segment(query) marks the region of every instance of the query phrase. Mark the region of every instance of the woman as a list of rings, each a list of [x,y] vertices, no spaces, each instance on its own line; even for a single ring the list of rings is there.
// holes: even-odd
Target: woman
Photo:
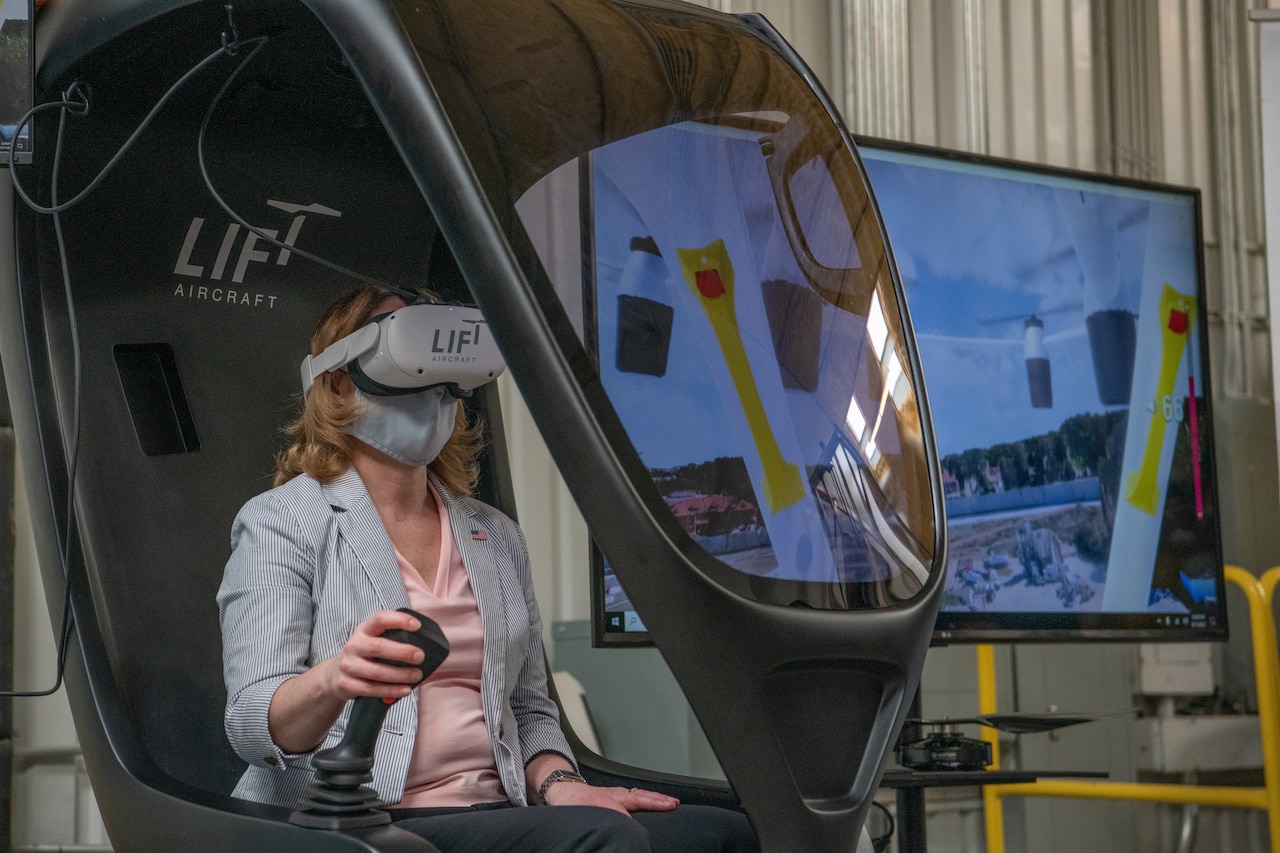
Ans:
[[[469,497],[476,481],[480,433],[443,386],[394,397],[362,392],[343,368],[321,374],[306,392],[302,413],[285,431],[291,445],[278,457],[275,488],[247,502],[233,525],[232,552],[218,596],[227,688],[226,731],[235,751],[250,765],[233,794],[256,801],[294,806],[312,777],[310,756],[341,740],[350,699],[378,696],[392,704],[377,743],[372,784],[398,824],[428,839],[445,853],[460,851],[746,851],[758,848],[744,815],[723,809],[689,806],[654,791],[588,785],[581,778],[547,691],[541,632],[523,535],[507,516]],[[311,338],[313,355],[405,302],[381,288],[367,287],[344,296],[327,311]],[[450,643],[450,655],[420,688],[410,687],[419,671],[378,661],[421,662],[422,651],[381,637],[389,629],[416,630],[418,621],[399,609],[407,606],[438,621]]]

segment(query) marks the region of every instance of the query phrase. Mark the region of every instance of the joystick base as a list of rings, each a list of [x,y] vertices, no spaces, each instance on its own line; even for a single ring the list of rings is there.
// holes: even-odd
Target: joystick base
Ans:
[[[372,780],[371,774],[332,773],[320,770],[303,797],[299,807],[290,817],[290,823],[310,828],[337,830],[383,825],[390,823],[390,814],[376,807],[382,805],[375,790],[362,783]]]

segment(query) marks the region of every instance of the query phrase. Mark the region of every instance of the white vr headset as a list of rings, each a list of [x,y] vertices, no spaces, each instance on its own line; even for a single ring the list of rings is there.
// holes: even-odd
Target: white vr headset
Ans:
[[[473,307],[433,304],[414,304],[383,315],[328,347],[317,356],[307,356],[300,366],[304,394],[321,374],[345,367],[358,389],[366,393],[383,396],[408,394],[443,385],[456,397],[468,397],[474,389],[495,380],[505,368],[505,362],[479,310]]]

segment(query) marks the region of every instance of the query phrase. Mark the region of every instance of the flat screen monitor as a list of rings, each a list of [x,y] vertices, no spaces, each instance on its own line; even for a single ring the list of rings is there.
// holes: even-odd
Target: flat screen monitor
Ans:
[[[858,145],[900,270],[921,359],[945,488],[948,543],[948,585],[934,635],[935,643],[1019,641],[1195,641],[1227,637],[1221,535],[1214,461],[1199,190],[1127,180],[862,138]],[[599,646],[646,643],[643,621],[602,556],[592,549],[595,638]]]
[[[33,35],[33,0],[0,0],[0,163],[7,166],[13,158],[20,163],[31,162],[31,137],[29,125],[19,134],[18,129],[22,118],[32,107],[34,94]]]
[[[1117,179],[863,139],[859,145],[900,269],[920,353],[943,473],[948,522],[948,589],[937,625],[938,639],[1220,639],[1226,636],[1224,580],[1214,455],[1199,190]]]

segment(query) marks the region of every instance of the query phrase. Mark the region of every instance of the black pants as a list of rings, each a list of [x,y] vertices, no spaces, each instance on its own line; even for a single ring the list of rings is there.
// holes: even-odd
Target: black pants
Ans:
[[[669,812],[637,812],[630,816],[604,808],[585,806],[512,806],[504,802],[459,809],[389,809],[395,825],[428,840],[443,853],[759,853],[758,843],[745,815],[735,811],[707,806],[682,805]]]

